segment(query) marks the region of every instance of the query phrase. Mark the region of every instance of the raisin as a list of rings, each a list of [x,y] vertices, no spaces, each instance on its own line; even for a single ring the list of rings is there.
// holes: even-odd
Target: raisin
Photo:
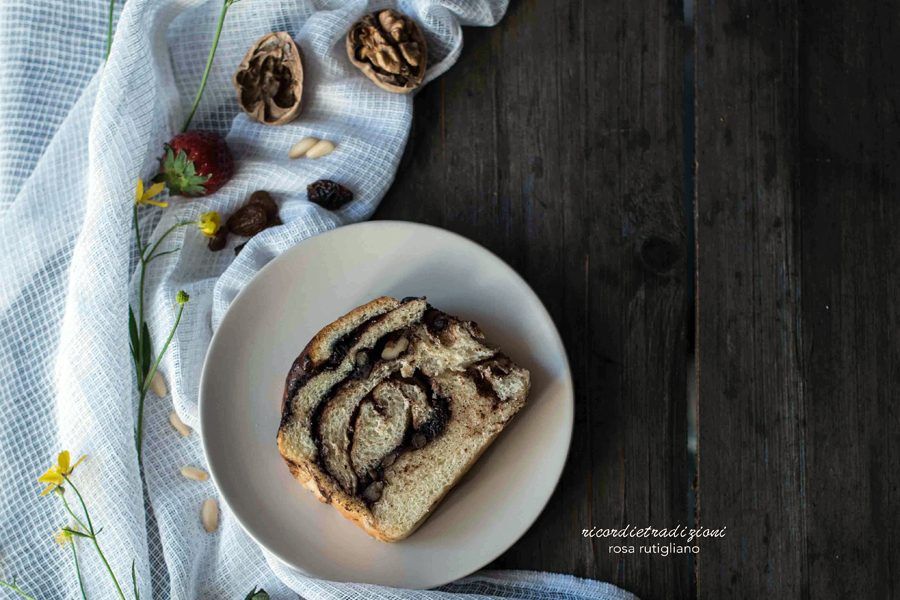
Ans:
[[[228,218],[227,223],[227,227],[229,231],[237,235],[248,237],[252,236],[267,228],[269,224],[269,219],[267,214],[265,208],[257,204],[247,204],[239,209]]]
[[[214,236],[208,240],[208,249],[215,252],[223,249],[227,243],[228,231],[227,227],[220,227]]]
[[[307,190],[309,200],[329,210],[336,210],[353,200],[353,193],[342,185],[330,180],[318,180],[308,185]]]
[[[265,210],[269,224],[281,224],[280,219],[278,217],[278,207],[277,205],[269,193],[263,190],[259,190],[252,193],[249,198],[247,204],[250,205],[256,205],[261,207]]]

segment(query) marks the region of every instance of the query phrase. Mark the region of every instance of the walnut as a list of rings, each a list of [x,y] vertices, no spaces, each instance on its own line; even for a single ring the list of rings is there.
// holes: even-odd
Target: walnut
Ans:
[[[303,70],[300,52],[289,34],[285,32],[275,32],[261,37],[248,51],[233,78],[233,83],[237,91],[239,105],[252,118],[262,123],[274,125],[282,125],[295,119],[300,114],[303,85]]]
[[[427,64],[427,50],[425,38],[417,24],[410,18],[390,9],[386,9],[365,16],[353,25],[348,33],[346,41],[347,50],[350,61],[378,86],[388,91],[398,93],[407,93],[419,87],[423,80]]]

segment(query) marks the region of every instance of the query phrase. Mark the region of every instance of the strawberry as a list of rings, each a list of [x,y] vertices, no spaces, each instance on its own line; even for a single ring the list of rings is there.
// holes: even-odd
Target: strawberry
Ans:
[[[163,181],[171,194],[194,197],[211,194],[220,188],[232,177],[234,170],[234,161],[225,140],[216,133],[205,131],[189,131],[175,136],[165,146],[165,154],[161,160],[160,170],[156,180]]]

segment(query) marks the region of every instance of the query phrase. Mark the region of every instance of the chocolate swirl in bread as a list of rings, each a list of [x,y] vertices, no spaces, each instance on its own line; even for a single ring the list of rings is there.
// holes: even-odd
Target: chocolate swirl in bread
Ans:
[[[529,373],[484,342],[483,334],[474,323],[457,319],[429,306],[424,298],[395,299],[383,297],[357,308],[317,333],[291,367],[286,382],[278,445],[293,474],[322,500],[331,503],[375,537],[389,542],[404,538],[414,530],[524,404],[529,385]]]

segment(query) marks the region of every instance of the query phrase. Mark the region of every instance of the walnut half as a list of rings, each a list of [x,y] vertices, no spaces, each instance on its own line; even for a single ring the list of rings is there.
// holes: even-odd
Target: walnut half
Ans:
[[[347,51],[350,61],[378,86],[388,91],[398,93],[407,93],[419,87],[423,80],[427,64],[427,50],[425,38],[417,24],[410,18],[393,10],[385,9],[365,16],[351,27],[346,40]]]
[[[284,31],[267,34],[256,41],[245,56],[233,78],[233,83],[237,91],[239,105],[252,118],[262,123],[273,125],[285,124],[295,119],[300,114],[303,85],[303,70],[300,53],[295,43],[289,34]]]

